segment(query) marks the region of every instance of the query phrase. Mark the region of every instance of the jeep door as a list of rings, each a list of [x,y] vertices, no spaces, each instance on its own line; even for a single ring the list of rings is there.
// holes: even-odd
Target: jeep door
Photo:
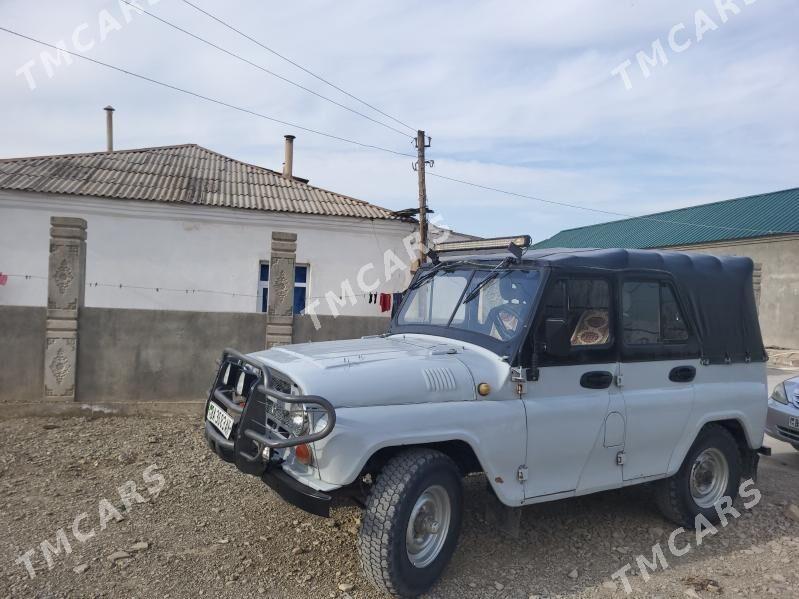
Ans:
[[[612,386],[617,365],[615,338],[614,282],[611,277],[583,276],[562,276],[552,274],[533,325],[533,333],[522,356],[531,355],[535,347],[539,380],[527,384],[523,398],[528,427],[526,499],[544,499],[559,495],[622,486],[621,470],[616,463],[616,455],[623,449],[624,437],[623,403],[617,389]],[[544,336],[543,327],[548,318],[565,319],[570,343],[567,356],[553,357],[542,348]]]
[[[623,475],[625,481],[661,475],[667,472],[671,455],[682,436],[690,415],[694,399],[694,378],[700,365],[698,344],[689,324],[684,317],[685,311],[680,301],[677,289],[670,277],[627,274],[620,278],[619,291],[619,333],[621,391],[625,402],[627,429]]]

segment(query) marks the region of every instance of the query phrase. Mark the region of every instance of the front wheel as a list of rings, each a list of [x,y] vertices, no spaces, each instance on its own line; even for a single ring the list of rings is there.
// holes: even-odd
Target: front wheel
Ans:
[[[731,433],[721,425],[710,424],[703,429],[689,451],[679,471],[671,477],[658,482],[656,498],[659,507],[665,516],[679,525],[689,528],[696,528],[696,519],[700,514],[713,524],[719,523],[720,516],[716,507],[723,498],[727,497],[730,503],[736,499],[741,477],[741,460],[739,447]]]
[[[455,463],[445,454],[434,450],[414,449],[402,453],[389,460],[378,475],[368,499],[358,543],[362,568],[365,576],[380,590],[398,597],[414,597],[428,590],[436,581],[452,556],[458,539],[462,514],[462,496],[461,475]]]

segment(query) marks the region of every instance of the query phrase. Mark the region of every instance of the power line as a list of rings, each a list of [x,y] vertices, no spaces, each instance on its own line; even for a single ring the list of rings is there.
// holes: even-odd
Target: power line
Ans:
[[[408,134],[394,127],[334,100],[268,69],[241,56],[177,25],[161,17],[142,8],[136,3],[130,0],[120,0],[154,19],[203,43],[262,71],[287,83],[337,106],[397,133],[405,137],[410,137]]]
[[[404,157],[416,158],[416,155],[346,138],[306,127],[270,116],[170,84],[94,59],[0,26],[0,30],[15,36],[75,57],[160,86],[247,114],[292,127],[304,131],[339,141]],[[646,216],[639,216],[551,200],[501,189],[465,180],[429,172],[430,176],[489,191],[550,204],[618,217],[705,228],[766,234],[789,234],[794,232],[788,231],[778,231],[704,224],[687,221],[678,221]]]
[[[201,8],[188,0],[181,0],[187,5],[214,20],[230,30],[250,41],[269,52],[338,91],[397,123],[407,128],[415,133],[416,129],[365,101],[350,93],[326,79],[306,68],[291,59],[271,48],[221,19],[213,14]]]
[[[725,226],[721,225],[715,225],[665,219],[649,216],[639,216],[618,212],[583,206],[547,199],[501,189],[469,181],[428,172],[428,175],[473,187],[508,195],[554,205],[631,219],[652,221],[662,223],[725,230],[767,234],[789,234],[794,232],[786,231],[778,231]]]
[[[306,127],[263,114],[243,107],[238,106],[185,89],[171,84],[165,83],[143,75],[73,52],[57,46],[0,26],[0,30],[10,34],[72,56],[160,86],[251,115],[311,133],[362,147],[381,151],[401,156],[416,157],[412,154],[405,153],[379,146],[346,138]]]

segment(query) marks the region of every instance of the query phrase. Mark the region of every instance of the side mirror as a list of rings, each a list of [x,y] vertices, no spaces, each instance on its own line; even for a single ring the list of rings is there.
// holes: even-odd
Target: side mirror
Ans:
[[[560,358],[568,356],[571,348],[571,342],[566,320],[562,318],[547,318],[544,323],[544,332],[545,352],[549,355]]]

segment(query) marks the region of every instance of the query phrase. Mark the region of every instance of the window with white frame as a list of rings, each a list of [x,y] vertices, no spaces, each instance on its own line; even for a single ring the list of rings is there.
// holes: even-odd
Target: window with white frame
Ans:
[[[297,264],[295,267],[295,277],[293,311],[294,314],[301,314],[305,309],[309,270],[309,265],[303,265]],[[266,312],[268,303],[269,275],[269,262],[261,262],[259,266],[259,274],[257,304],[257,309],[261,312]]]

